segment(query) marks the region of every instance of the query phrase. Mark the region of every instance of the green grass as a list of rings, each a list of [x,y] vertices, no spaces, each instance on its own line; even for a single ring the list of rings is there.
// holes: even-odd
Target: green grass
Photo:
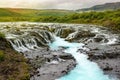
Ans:
[[[118,10],[112,11],[96,12],[85,12],[81,13],[67,10],[41,10],[25,9],[0,9],[0,22],[7,22],[20,21],[24,21],[39,22],[52,22],[67,23],[72,23],[93,24],[101,25],[111,28],[111,29],[120,30],[120,9]]]
[[[75,13],[73,11],[65,10],[54,10],[56,9],[50,10],[40,10],[26,9],[14,9],[6,8],[7,9],[2,8],[4,9],[0,8],[0,17],[32,17],[45,16],[62,16],[70,14],[71,13]]]

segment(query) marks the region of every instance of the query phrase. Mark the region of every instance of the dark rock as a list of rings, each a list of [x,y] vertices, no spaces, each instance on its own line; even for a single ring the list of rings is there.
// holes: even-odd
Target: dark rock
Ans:
[[[105,47],[98,50],[91,49],[91,50],[89,53],[88,51],[89,59],[97,63],[104,72],[104,73],[108,75],[113,75],[111,76],[115,75],[118,79],[119,80],[120,78],[120,73],[119,75],[120,69],[120,45],[114,45],[116,44],[112,45],[113,46],[110,45]]]
[[[75,58],[71,55],[60,55],[59,57],[62,59],[68,60],[69,59],[73,59]]]
[[[36,75],[39,77],[40,75],[41,74]]]
[[[104,43],[106,43],[110,41],[108,39],[104,39]]]
[[[67,74],[67,71],[63,70],[65,71],[60,72],[66,74]]]
[[[112,68],[111,68],[108,66],[107,66],[102,70],[106,71],[110,71],[114,69]]]
[[[61,32],[60,30],[59,34],[56,35],[59,36],[62,38],[66,38],[69,34],[74,32],[74,29],[70,28],[60,28]]]
[[[75,33],[72,39],[66,38],[66,41],[71,41],[69,42],[83,38],[85,38],[94,37],[95,35],[96,34],[89,32],[91,31],[79,31]]]
[[[77,37],[81,38],[86,37],[94,37],[95,35],[96,34],[89,32],[91,31],[83,31],[79,32]]]
[[[95,42],[99,42],[103,40],[103,38],[94,38],[94,39]]]

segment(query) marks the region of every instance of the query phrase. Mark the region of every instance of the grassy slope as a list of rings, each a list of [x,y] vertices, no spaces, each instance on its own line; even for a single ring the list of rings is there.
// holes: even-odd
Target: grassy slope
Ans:
[[[50,10],[40,10],[26,9],[18,9],[4,8],[0,8],[0,20],[1,22],[12,21],[35,21],[39,19],[40,18],[44,19],[42,18],[46,17],[55,16],[53,17],[63,16],[75,13],[73,11],[65,10],[54,10],[56,9]]]
[[[109,27],[113,29],[119,29],[120,31],[120,10],[111,11],[97,12],[88,12],[80,13],[72,11],[66,10],[54,10],[56,9],[50,10],[41,10],[25,9],[2,9],[1,7],[0,12],[0,21],[2,22],[11,21],[9,22],[16,21],[25,21],[40,22],[52,22],[67,23],[78,23],[93,24],[97,24]]]
[[[8,10],[9,9],[4,9],[0,8],[0,17],[6,17],[11,16],[11,17],[15,16],[19,16],[20,15],[16,13]]]
[[[0,80],[29,80],[30,77],[29,72],[29,68],[26,62],[28,61],[24,58],[24,56],[20,54],[15,51],[14,51],[9,42],[5,39],[3,34],[0,33],[0,44],[1,42],[0,47]]]
[[[93,24],[102,25],[109,28],[113,29],[118,30],[120,31],[120,9],[118,10],[111,11],[97,12],[88,12],[75,14],[70,16],[72,19],[69,20],[69,22],[74,23],[80,23]]]
[[[0,8],[0,17],[4,17],[4,16],[8,17],[9,15],[9,17],[16,16],[28,17],[32,17],[45,16],[61,16],[68,15],[70,13],[74,13],[74,12],[67,10],[54,10],[56,9],[50,10],[41,10],[27,9],[18,9],[4,8]]]

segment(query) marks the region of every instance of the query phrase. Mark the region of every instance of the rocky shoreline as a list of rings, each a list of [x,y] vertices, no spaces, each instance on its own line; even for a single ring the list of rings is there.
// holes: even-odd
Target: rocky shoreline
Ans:
[[[88,52],[89,58],[90,60],[97,63],[104,72],[106,74],[110,76],[111,77],[117,77],[118,79],[119,80],[120,78],[120,45],[119,44],[115,44],[113,45],[105,46],[104,48],[100,49],[98,47],[96,48],[97,47],[92,48],[90,52]]]
[[[69,73],[76,65],[76,61],[75,60],[72,56],[73,55],[68,54],[63,52],[64,49],[63,49],[56,51],[47,50],[47,48],[41,48],[41,49],[34,51],[30,53],[28,53],[26,52],[25,56],[29,59],[29,63],[34,67],[34,71],[32,72],[31,73],[31,79],[29,80],[54,80]],[[108,75],[113,78],[113,77],[117,77],[118,79],[119,80],[120,78],[120,47],[117,43],[116,45],[110,45],[104,46],[105,48],[100,49],[100,47],[92,47],[88,45],[85,45],[91,49],[89,52],[87,52],[88,55],[90,60],[97,63],[104,72],[107,76]],[[32,56],[34,52],[34,58],[32,58],[33,56]],[[57,58],[55,61],[55,56],[57,56]]]
[[[30,76],[31,74],[31,79],[29,80],[54,80],[58,78],[67,74],[76,66],[76,62],[74,58],[73,58],[71,54],[64,53],[63,50],[63,49],[56,51],[48,50],[48,48],[40,48],[40,49],[33,51],[29,52],[25,52],[25,54],[24,55],[29,59],[28,62],[32,67],[32,70]]]

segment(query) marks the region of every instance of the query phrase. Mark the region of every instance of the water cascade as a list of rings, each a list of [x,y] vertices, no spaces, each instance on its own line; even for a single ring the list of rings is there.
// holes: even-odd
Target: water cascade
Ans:
[[[9,39],[8,37],[9,42],[12,44],[13,48],[19,52],[23,52],[31,50],[37,49],[42,46],[48,46],[48,44],[52,42],[54,39],[52,35],[52,33],[45,31],[41,31],[43,32],[31,32],[26,35],[19,37],[11,38]]]
[[[109,77],[108,75],[104,75],[103,71],[102,71],[96,63],[92,62],[87,59],[88,58],[87,54],[84,53],[87,51],[89,51],[89,49],[84,47],[84,44],[80,43],[70,43],[61,38],[57,37],[56,37],[54,42],[51,44],[50,43],[50,47],[52,50],[56,50],[60,48],[58,47],[67,47],[67,49],[65,49],[65,53],[68,53],[73,55],[77,62],[77,65],[69,74],[62,77],[58,79],[55,80],[117,80],[115,79],[109,78]]]
[[[115,34],[110,33],[109,31],[100,27],[96,27],[95,25],[90,25],[72,24],[68,24],[42,23],[30,23],[27,22],[23,23],[0,23],[0,31],[4,33],[5,33],[6,37],[9,41],[15,50],[19,52],[24,52],[32,50],[36,50],[40,48],[38,47],[49,47],[53,50],[58,50],[60,46],[61,47],[65,47],[65,51],[64,52],[72,55],[75,59],[77,63],[76,67],[67,75],[64,76],[56,80],[118,80],[114,78],[115,79],[110,78],[108,75],[104,75],[104,73],[99,67],[96,63],[92,62],[89,60],[86,52],[90,50],[83,45],[86,44],[92,44],[101,46],[106,45],[113,44],[117,42],[118,36]],[[60,37],[55,37],[58,36]],[[61,37],[63,38],[60,38]]]

